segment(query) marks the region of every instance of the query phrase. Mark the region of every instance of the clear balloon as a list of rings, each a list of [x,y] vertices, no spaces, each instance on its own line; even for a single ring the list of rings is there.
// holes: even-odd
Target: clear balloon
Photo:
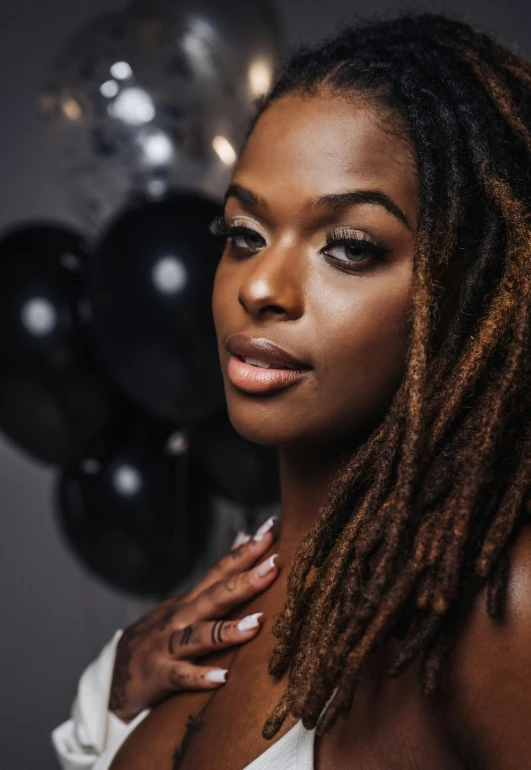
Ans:
[[[191,2],[152,0],[135,2],[124,10],[102,14],[74,36],[56,61],[48,82],[41,91],[40,107],[48,122],[49,134],[73,204],[88,232],[95,235],[113,214],[137,194],[157,199],[173,187],[189,188],[220,199],[230,177],[234,161],[241,146],[255,101],[269,88],[281,49],[280,27],[273,12],[264,0],[249,3],[244,0],[195,0]]]

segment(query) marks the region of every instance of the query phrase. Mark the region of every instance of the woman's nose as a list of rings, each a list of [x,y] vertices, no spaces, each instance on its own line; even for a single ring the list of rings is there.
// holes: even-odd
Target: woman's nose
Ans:
[[[304,288],[306,272],[300,258],[300,250],[297,255],[294,248],[277,246],[265,248],[260,255],[256,255],[245,264],[248,270],[240,285],[238,300],[248,313],[252,315],[263,315],[268,312],[285,315],[290,319],[299,317],[303,313],[304,297]]]

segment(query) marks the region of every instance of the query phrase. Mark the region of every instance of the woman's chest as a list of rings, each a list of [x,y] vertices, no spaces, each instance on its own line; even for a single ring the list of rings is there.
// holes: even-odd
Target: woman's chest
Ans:
[[[228,681],[214,692],[180,694],[170,698],[152,711],[130,736],[116,755],[110,770],[201,770],[212,768],[219,770],[242,770],[293,727],[296,720],[290,717],[272,741],[266,741],[261,734],[262,727],[283,692],[285,683],[272,680],[267,671],[267,658],[273,642],[270,633],[270,623],[266,623],[259,638],[238,650],[233,663],[234,649],[217,654],[215,663],[230,668]],[[314,751],[314,770],[406,770],[464,770],[464,766],[449,748],[441,710],[420,695],[414,666],[399,679],[387,679],[381,659],[374,657],[360,681],[348,719],[339,721],[323,738],[316,737]]]
[[[271,635],[272,613],[267,613],[266,619],[257,637],[247,645],[226,650],[201,658],[200,663],[229,668],[227,682],[214,691],[182,693],[172,696],[151,711],[126,740],[114,758],[109,770],[147,770],[152,767],[161,770],[187,770],[211,768],[218,770],[244,768],[257,756],[267,750],[272,743],[261,738],[262,725],[284,691],[284,682],[277,682],[270,677],[267,670],[267,660],[274,641]],[[251,601],[245,612],[261,611],[264,606],[256,607]],[[284,727],[279,737],[296,723],[292,718]]]

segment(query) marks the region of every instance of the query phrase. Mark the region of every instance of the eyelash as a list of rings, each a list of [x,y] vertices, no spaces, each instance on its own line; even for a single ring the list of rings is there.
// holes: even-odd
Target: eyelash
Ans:
[[[373,241],[366,239],[352,238],[350,229],[340,229],[335,231],[328,231],[325,236],[325,248],[342,245],[358,248],[363,247],[364,251],[370,253],[371,257],[376,261],[381,261],[390,250],[381,242],[376,239]],[[245,235],[249,233],[261,235],[250,228],[242,226],[229,226],[223,215],[219,215],[212,221],[208,227],[210,232],[224,243],[228,238],[240,235]],[[344,260],[333,256],[327,255],[331,259],[336,262],[357,265],[363,265],[371,259],[355,260]],[[251,252],[255,250],[250,247],[244,250],[240,247],[235,247],[241,250]]]

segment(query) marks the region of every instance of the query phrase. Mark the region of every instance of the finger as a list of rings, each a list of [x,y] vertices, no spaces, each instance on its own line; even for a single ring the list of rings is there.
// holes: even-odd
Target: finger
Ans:
[[[172,657],[183,658],[199,657],[217,649],[222,649],[248,641],[256,635],[260,627],[260,620],[264,613],[258,612],[238,620],[227,620],[219,619],[212,622],[202,622],[189,625],[182,629],[172,631],[168,640],[168,651]]]
[[[242,531],[239,531],[236,536],[234,541],[229,551],[235,551],[239,546],[248,542],[251,540],[251,535],[248,534]]]
[[[276,525],[278,517],[272,516],[258,529],[253,537],[248,541],[227,552],[192,588],[188,593],[187,600],[192,600],[212,585],[243,571],[251,568],[270,547],[276,536]]]
[[[228,670],[222,669],[218,667],[208,666],[199,666],[183,660],[179,660],[168,665],[166,676],[166,687],[172,691],[213,689],[219,687],[226,681]]]
[[[279,554],[274,554],[249,571],[239,573],[210,586],[192,602],[187,605],[188,611],[195,614],[194,621],[220,618],[227,614],[231,608],[248,600],[264,590],[272,583],[279,573],[279,568],[276,562]]]

